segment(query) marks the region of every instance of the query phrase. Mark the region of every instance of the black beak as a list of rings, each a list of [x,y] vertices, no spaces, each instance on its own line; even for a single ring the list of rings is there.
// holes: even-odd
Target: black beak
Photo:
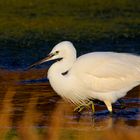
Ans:
[[[50,61],[48,60],[54,56],[54,54],[52,53],[50,54],[45,58],[29,66],[27,69],[28,70],[32,68],[45,62]]]

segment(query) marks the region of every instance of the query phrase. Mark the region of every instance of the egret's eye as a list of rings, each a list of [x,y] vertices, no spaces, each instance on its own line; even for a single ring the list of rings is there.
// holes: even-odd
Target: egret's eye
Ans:
[[[56,51],[56,54],[60,53],[58,52],[60,51]]]

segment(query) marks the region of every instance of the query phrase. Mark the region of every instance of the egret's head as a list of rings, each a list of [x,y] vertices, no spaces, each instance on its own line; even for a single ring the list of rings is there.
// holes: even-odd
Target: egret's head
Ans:
[[[42,63],[49,61],[58,59],[61,60],[68,57],[74,57],[75,59],[76,55],[76,51],[72,43],[68,41],[65,41],[61,42],[55,46],[54,47],[50,53],[49,53],[47,57],[38,62],[35,63],[28,68],[31,68]]]

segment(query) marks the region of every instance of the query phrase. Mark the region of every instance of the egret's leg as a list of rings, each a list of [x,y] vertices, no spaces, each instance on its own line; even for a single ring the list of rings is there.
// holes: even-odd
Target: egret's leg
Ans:
[[[89,101],[88,104],[89,107],[91,105],[92,112],[95,112],[94,102],[93,101]]]
[[[93,101],[88,101],[90,102],[80,105],[73,110],[76,111],[81,112],[84,108],[88,108],[89,110],[90,106],[91,106],[93,113],[95,110]]]
[[[110,113],[112,113],[112,105],[110,101],[104,101],[105,105],[106,105],[108,110],[109,110]]]

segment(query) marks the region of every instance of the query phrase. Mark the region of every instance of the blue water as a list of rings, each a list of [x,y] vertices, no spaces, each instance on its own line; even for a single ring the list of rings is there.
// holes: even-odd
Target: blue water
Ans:
[[[39,43],[29,46],[21,46],[17,44],[4,44],[0,46],[0,68],[11,70],[23,70],[33,63],[45,57],[51,50],[56,43],[52,42],[51,43],[45,42],[43,43]],[[73,43],[77,50],[78,54],[78,56],[83,54],[86,53],[94,51],[107,51],[122,52],[126,52],[136,54],[140,54],[140,40],[136,39],[131,40],[127,39],[122,39],[114,41],[110,40],[106,40],[89,42],[83,42],[85,41],[79,42],[81,41],[73,42]],[[49,67],[47,66],[51,63],[46,63],[48,64],[43,64],[37,67],[38,68],[45,67]]]

